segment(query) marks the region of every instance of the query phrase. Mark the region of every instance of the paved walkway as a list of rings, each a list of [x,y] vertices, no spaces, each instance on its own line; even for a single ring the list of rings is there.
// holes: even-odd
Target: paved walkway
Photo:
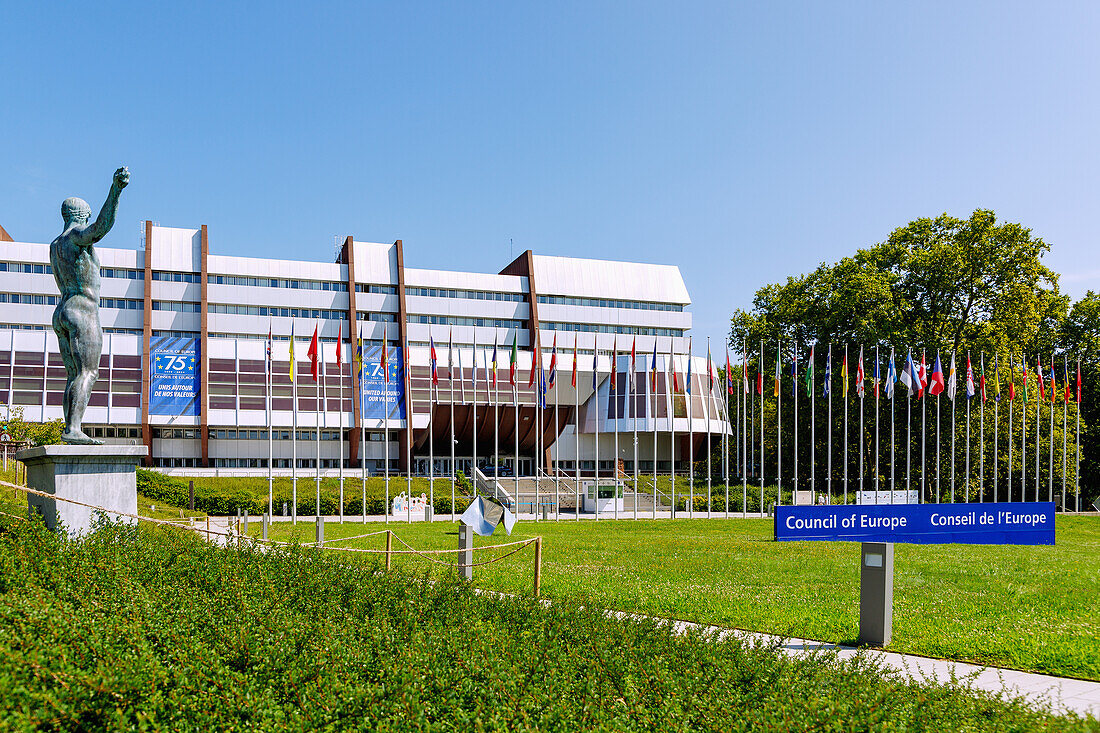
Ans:
[[[823,650],[836,650],[840,659],[848,659],[860,653],[915,681],[944,682],[956,678],[975,689],[1005,696],[1020,696],[1036,706],[1050,705],[1055,713],[1075,712],[1083,716],[1090,714],[1100,720],[1100,682],[1087,681],[977,665],[872,649],[860,650],[856,648],[827,642],[793,638],[789,639],[767,634],[698,624],[682,621],[670,621],[679,634],[695,629],[717,634],[721,638],[733,637],[751,643],[771,644],[781,642],[783,651],[793,657]],[[608,612],[611,616],[621,618],[646,618],[635,614]]]

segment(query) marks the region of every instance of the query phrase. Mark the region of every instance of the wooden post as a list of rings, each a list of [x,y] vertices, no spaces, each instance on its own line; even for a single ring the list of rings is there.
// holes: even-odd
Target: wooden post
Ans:
[[[210,519],[209,514],[207,514],[206,521],[206,529],[207,539],[209,543],[210,537]]]
[[[542,545],[542,537],[535,538],[534,565],[534,595],[536,598],[540,596],[541,580]]]
[[[189,489],[188,510],[193,512],[195,508],[194,481],[190,479],[189,484]]]
[[[391,570],[392,558],[392,540],[393,534],[391,530],[387,530],[386,539],[386,562],[385,566],[387,571]]]

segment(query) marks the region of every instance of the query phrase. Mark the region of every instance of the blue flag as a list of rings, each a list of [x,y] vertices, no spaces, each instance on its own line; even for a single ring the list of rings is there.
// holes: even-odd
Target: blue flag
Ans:
[[[831,344],[828,353],[827,361],[824,378],[823,389],[823,397],[829,397],[831,389]]]

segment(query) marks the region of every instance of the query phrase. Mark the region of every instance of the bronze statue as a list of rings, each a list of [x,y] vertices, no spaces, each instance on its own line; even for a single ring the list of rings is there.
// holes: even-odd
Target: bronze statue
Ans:
[[[97,378],[102,348],[102,329],[99,314],[100,288],[100,261],[93,245],[102,239],[112,228],[117,212],[120,193],[129,181],[129,171],[124,166],[115,171],[109,194],[95,222],[89,225],[91,209],[83,199],[72,197],[66,199],[60,207],[65,229],[50,245],[50,258],[54,277],[60,291],[60,300],[53,314],[53,328],[58,337],[61,356],[67,372],[67,379],[63,402],[65,429],[61,440],[71,444],[102,444],[81,431],[81,422]]]

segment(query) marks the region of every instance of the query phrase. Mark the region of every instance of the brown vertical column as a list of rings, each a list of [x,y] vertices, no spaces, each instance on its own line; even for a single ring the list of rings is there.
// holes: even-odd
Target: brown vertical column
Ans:
[[[349,235],[345,240],[338,263],[346,264],[348,275],[347,281],[349,300],[348,316],[350,325],[349,330],[351,345],[352,365],[357,344],[358,332],[356,300],[356,283],[354,267],[354,238]],[[358,466],[359,458],[358,454],[361,436],[360,386],[353,365],[351,374],[352,380],[353,423],[349,433],[349,461],[352,466]]]
[[[141,428],[142,439],[147,449],[147,454],[145,458],[145,465],[149,466],[153,465],[152,435],[149,417],[151,329],[152,293],[152,223],[149,219],[144,222],[145,232],[143,308],[143,338],[142,361]],[[113,395],[108,397],[113,400]]]
[[[208,311],[208,271],[207,267],[208,251],[208,238],[207,225],[201,225],[200,238],[200,348],[201,363],[200,372],[201,376],[200,389],[200,413],[201,467],[209,467],[208,417],[209,395]]]
[[[533,354],[541,345],[539,341],[538,295],[533,272],[533,252],[529,248],[498,274],[527,277],[528,281],[527,299],[530,313],[528,324],[530,347]],[[550,448],[548,445],[545,449],[546,466],[550,466]],[[533,411],[537,413],[537,407],[532,407]],[[535,419],[541,421],[541,415]],[[553,436],[556,443],[557,436]]]
[[[406,402],[406,427],[404,431],[399,432],[399,470],[409,470],[406,460],[406,447],[412,436],[412,425],[413,419],[411,384],[411,361],[409,354],[407,331],[407,317],[405,283],[402,240],[396,240],[395,245],[396,249],[399,305],[398,323],[403,353],[404,367],[404,382]]]

